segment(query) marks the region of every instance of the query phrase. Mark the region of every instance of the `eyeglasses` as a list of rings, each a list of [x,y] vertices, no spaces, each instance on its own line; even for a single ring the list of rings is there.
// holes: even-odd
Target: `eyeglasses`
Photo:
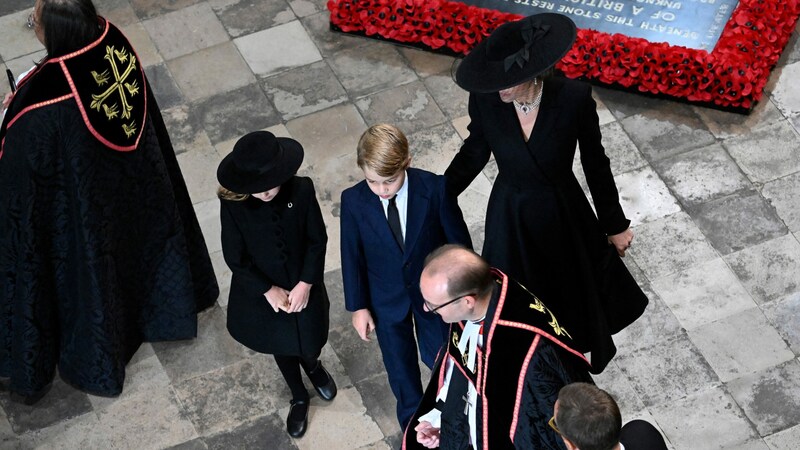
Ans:
[[[26,24],[29,29],[34,29],[37,23],[33,12],[32,12],[28,15],[27,19],[27,23]]]
[[[554,431],[560,435],[562,434],[558,428],[555,421],[555,416],[553,416],[548,422],[548,424]]]
[[[469,293],[457,297],[450,300],[442,304],[437,306],[432,304],[426,300],[423,300],[428,312],[431,313],[438,314],[437,311],[463,298],[469,296],[473,296],[477,293]]]

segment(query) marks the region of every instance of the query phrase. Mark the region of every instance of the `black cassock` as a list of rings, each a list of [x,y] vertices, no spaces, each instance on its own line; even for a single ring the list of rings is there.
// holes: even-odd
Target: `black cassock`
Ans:
[[[452,324],[446,351],[440,355],[420,406],[411,421],[404,437],[403,449],[424,449],[417,441],[414,429],[420,417],[435,407],[442,412],[440,446],[442,450],[466,450],[470,444],[470,433],[465,402],[469,383],[477,390],[476,450],[527,449],[532,450],[565,449],[563,441],[548,425],[560,387],[573,382],[592,382],[589,372],[589,364],[581,354],[572,348],[571,330],[563,327],[545,304],[521,285],[499,271],[494,271],[498,281],[483,326],[483,346],[479,348],[474,372],[469,370],[458,346],[464,326],[464,322]],[[436,398],[444,382],[448,360],[454,364],[446,401],[437,403]]]
[[[83,390],[98,395],[118,395],[123,388],[126,364],[143,341],[186,339],[197,335],[197,312],[213,304],[219,292],[208,252],[158,106],[130,44],[114,26],[103,20],[104,30],[100,39],[64,61],[48,59],[22,81],[1,127],[0,194],[0,376],[9,378],[10,391],[25,396],[37,395],[53,378],[57,366],[62,379]]]

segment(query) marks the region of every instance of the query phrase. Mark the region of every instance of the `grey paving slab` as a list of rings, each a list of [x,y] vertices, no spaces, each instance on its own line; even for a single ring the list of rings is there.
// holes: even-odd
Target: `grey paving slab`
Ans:
[[[761,190],[762,194],[775,209],[778,215],[792,232],[796,232],[800,231],[800,194],[800,172],[766,183]]]
[[[172,387],[152,388],[121,399],[96,412],[102,428],[97,432],[109,444],[100,448],[162,448],[177,444],[197,437],[197,433],[191,422],[182,413]]]
[[[751,180],[755,182],[763,183],[800,171],[800,137],[787,121],[780,121],[774,124],[752,132],[725,140],[724,145]]]
[[[728,384],[731,394],[750,420],[754,423],[758,431],[763,437],[794,426],[800,423],[800,362],[796,359],[732,381]]]
[[[20,434],[34,430],[45,428],[60,422],[89,413],[93,409],[87,394],[73,388],[56,376],[48,393],[36,404],[31,406],[11,401],[6,391],[0,395],[0,405],[5,412],[7,419],[15,433]]]
[[[718,258],[692,267],[684,271],[658,278],[652,281],[652,287],[669,307],[683,326],[688,329],[698,328],[725,317],[753,308],[756,304],[735,276],[726,265],[722,259]]]
[[[230,36],[235,38],[279,25],[297,19],[288,3],[282,0],[210,0],[209,3],[217,15]]]
[[[333,156],[337,157],[345,155],[351,156],[352,165],[356,167],[356,147],[361,134],[366,130],[367,126],[356,108],[351,103],[334,107],[296,119],[287,122],[286,126],[292,136],[303,145],[306,153],[306,158],[315,161],[322,161]],[[330,175],[337,176],[335,171]],[[324,172],[319,171],[321,176]]]
[[[195,438],[197,439],[190,440],[168,448],[168,450],[208,450],[208,446],[202,438]]]
[[[323,11],[327,11],[327,4],[326,0],[289,0],[287,1],[297,17],[305,17],[313,15]]]
[[[31,4],[30,0],[5,0],[0,6],[0,16],[4,16],[13,13],[26,9],[31,8]]]
[[[231,41],[220,45],[202,50],[168,62],[168,66],[177,84],[180,88],[186,99],[190,101],[208,97],[220,93],[229,91],[255,82],[255,77]]]
[[[200,435],[208,436],[238,427],[245,423],[273,412],[282,405],[275,398],[275,394],[289,389],[282,383],[274,383],[281,378],[276,366],[271,371],[265,361],[267,356],[259,355],[251,359],[241,361],[175,384],[174,389],[182,407],[183,412]]]
[[[794,82],[800,74],[800,63],[794,62],[783,67],[776,71],[777,77],[773,75],[774,85],[771,95],[771,99],[780,111],[786,117],[794,117],[800,114],[800,92]]]
[[[357,386],[363,381],[377,374],[385,374],[381,352],[374,332],[370,337],[370,342],[362,341],[352,326],[346,325],[342,327],[330,330],[328,341],[349,375],[351,382]]]
[[[635,145],[618,122],[614,121],[601,125],[602,142],[611,165],[611,170],[613,174],[617,175],[644,167],[647,163]]]
[[[638,349],[655,346],[664,340],[678,335],[683,329],[671,310],[656,293],[647,286],[642,287],[649,300],[648,305],[640,318],[617,334],[613,338],[620,354],[629,353]]]
[[[796,293],[784,299],[774,301],[761,306],[765,315],[770,321],[780,335],[784,338],[796,355],[800,355],[800,293]]]
[[[680,205],[654,170],[648,166],[643,168],[615,176],[615,180],[619,193],[620,202],[627,216],[631,221],[631,226],[635,226],[662,218],[680,211]]]
[[[232,139],[236,139],[249,132],[264,129],[281,122],[280,115],[256,82],[246,86],[199,100],[191,105],[192,116],[197,128],[205,130],[213,144]]]
[[[662,404],[671,404],[687,396],[719,385],[719,380],[711,367],[706,363],[701,354],[685,334],[680,334],[655,346],[638,350],[618,357],[614,360],[624,374],[630,379],[636,391],[647,408]]]
[[[390,436],[402,431],[397,420],[396,411],[396,401],[390,387],[387,376],[383,373],[379,373],[356,383],[355,387],[361,395],[364,405],[369,412],[371,417],[378,426],[384,436]]]
[[[722,387],[713,387],[673,402],[667,403],[651,408],[652,414],[669,440],[676,448],[719,449],[741,448],[746,442],[758,439],[758,434],[741,409],[730,395]]]
[[[243,346],[231,338],[226,328],[224,311],[216,306],[198,314],[198,337],[192,340],[169,342],[156,342],[151,344],[168,375],[173,385],[198,376],[230,365],[243,360],[248,354]]]
[[[455,58],[445,55],[407,47],[399,47],[398,49],[403,56],[408,60],[410,65],[421,78],[426,78],[435,75],[442,75],[451,79],[451,84],[455,86],[459,89],[452,80],[451,75]],[[465,108],[462,113],[466,112]]]
[[[53,448],[110,448],[110,437],[103,434],[101,427],[105,426],[94,412],[90,412],[80,416],[61,422],[51,426],[34,430],[17,437],[16,444],[18,449]]]
[[[358,391],[354,388],[340,390],[333,402],[323,403],[316,399],[312,399],[309,414],[309,428],[304,437],[294,441],[300,450],[314,450],[322,448],[333,450],[346,450],[381,441],[384,437],[379,428],[367,413]],[[288,407],[280,410],[279,414],[285,417],[288,412]]]
[[[417,131],[426,124],[433,125],[444,123],[447,119],[423,84],[419,80],[357,99],[355,103],[361,112],[367,124],[388,123],[395,125],[407,134]]]
[[[741,191],[734,194],[702,204],[689,212],[698,226],[706,236],[717,251],[724,255],[737,251],[786,234],[788,230],[772,208],[757,191]]]
[[[282,117],[286,121],[329,108],[347,101],[348,97],[345,91],[326,62],[320,61],[308,65],[296,68],[262,80],[261,84],[264,90]]]
[[[149,33],[164,59],[169,60],[226,42],[229,38],[224,28],[211,8],[205,1],[185,8],[144,21],[143,24]]]
[[[618,120],[635,115],[654,111],[665,110],[672,111],[677,109],[679,115],[687,110],[675,102],[661,100],[646,96],[637,95],[631,92],[599,86],[592,86],[595,96],[603,102],[607,110]]]
[[[800,244],[791,234],[783,236],[728,255],[724,258],[734,272],[758,303],[762,303],[785,297],[800,291]]]
[[[373,41],[365,38],[331,31],[330,27],[329,12],[326,10],[317,14],[313,14],[301,20],[306,29],[322,55],[326,58],[328,58],[344,50],[351,49],[359,47],[372,45]]]
[[[791,360],[795,357],[782,338],[771,326],[759,308],[752,308],[688,331],[689,336],[720,378],[724,382]],[[740,336],[747,336],[747,345],[741,345]]]
[[[218,186],[215,175],[215,170],[221,159],[204,132],[200,132],[191,144],[192,148],[185,152],[177,155],[177,159],[186,183],[190,197],[194,203],[215,199]]]
[[[259,76],[266,76],[282,72],[292,68],[306,65],[321,60],[322,56],[299,21],[297,20],[235,39],[234,43],[253,72]]]
[[[197,4],[202,2],[204,0],[128,0],[136,13],[143,20],[164,15],[170,12],[177,11],[186,7]]]
[[[144,26],[140,22],[135,22],[121,27],[121,30],[128,39],[135,50],[141,64],[144,68],[163,62],[162,57]]]
[[[704,202],[725,196],[744,189],[753,188],[751,183],[721,145],[715,143],[710,146],[683,153],[654,162],[653,166],[667,185],[685,207],[692,207]]]
[[[184,104],[180,104],[170,108],[162,108],[161,113],[170,137],[170,140],[176,154],[179,155],[202,146],[206,142],[211,143],[205,131],[197,128],[190,119],[190,109],[188,105]]]
[[[139,21],[139,18],[128,0],[101,0],[93,2],[95,5],[99,14],[107,19],[119,27],[131,24]]]
[[[297,448],[292,439],[286,432],[285,417],[280,416],[276,413],[272,413],[243,424],[233,429],[222,432],[204,439],[206,447],[210,450],[225,450],[235,448],[263,448],[267,444],[271,448],[288,450]]]
[[[705,125],[694,113],[689,106],[664,103],[659,109],[637,114],[620,119],[620,123],[641,152],[651,161],[660,159],[693,149],[709,145],[715,141],[714,136],[710,133]]]
[[[328,60],[331,67],[348,93],[354,97],[359,97],[384,90],[417,80],[417,76],[408,66],[396,50],[386,44],[380,44],[339,51]]]
[[[438,106],[445,115],[452,120],[461,116],[468,110],[468,104],[469,94],[456,85],[449,73],[430,75],[422,81]]]
[[[449,122],[430,127],[407,135],[409,142],[409,149],[412,156],[412,166],[433,172],[433,173],[442,174],[459,150],[463,142]]]
[[[622,417],[630,417],[637,412],[645,409],[644,405],[631,382],[613,360],[600,375],[592,375],[593,380],[597,386],[610,394],[616,401],[620,409]]]
[[[762,101],[758,102],[749,114],[740,114],[713,109],[700,107],[694,107],[694,110],[715,137],[722,139],[748,134],[754,130],[766,127],[784,119],[775,104],[765,97]]]
[[[27,18],[32,9],[32,4],[28,4],[29,8],[11,14],[3,15],[0,19],[0,56],[5,61],[9,61],[15,58],[41,50],[43,46],[36,38],[33,30],[27,28]]]
[[[771,450],[795,450],[800,442],[800,425],[795,426],[790,428],[763,438]]]
[[[145,69],[150,85],[153,90],[155,96],[159,107],[162,111],[184,103],[184,98],[167,67],[164,63],[159,63],[148,67]]]

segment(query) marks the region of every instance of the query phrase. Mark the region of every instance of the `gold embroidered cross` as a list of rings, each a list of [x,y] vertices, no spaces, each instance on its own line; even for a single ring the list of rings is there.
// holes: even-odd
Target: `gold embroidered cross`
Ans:
[[[115,103],[108,107],[105,103],[115,92],[119,94],[119,98],[122,105],[121,118],[130,119],[133,108],[128,102],[128,96],[136,96],[139,92],[138,81],[126,82],[131,73],[136,69],[136,55],[128,52],[125,48],[116,51],[113,46],[106,46],[106,54],[103,58],[109,61],[115,82],[100,95],[93,94],[90,107],[98,111],[102,108],[108,120],[117,117],[119,106]],[[103,86],[110,79],[107,70],[102,73],[91,72],[98,86]],[[135,121],[128,125],[123,125],[123,129],[129,138],[135,131]],[[117,61],[122,64],[129,63],[121,74]]]

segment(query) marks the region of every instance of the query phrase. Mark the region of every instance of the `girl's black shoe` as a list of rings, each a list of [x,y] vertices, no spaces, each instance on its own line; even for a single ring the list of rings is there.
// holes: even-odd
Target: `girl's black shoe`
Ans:
[[[309,400],[292,400],[290,403],[290,409],[287,418],[287,431],[289,435],[295,438],[299,438],[303,436],[307,429],[308,420]]]
[[[307,374],[319,396],[324,400],[329,401],[333,400],[337,394],[337,387],[335,382],[329,372],[324,367],[318,359],[316,366],[313,370],[307,371]]]

